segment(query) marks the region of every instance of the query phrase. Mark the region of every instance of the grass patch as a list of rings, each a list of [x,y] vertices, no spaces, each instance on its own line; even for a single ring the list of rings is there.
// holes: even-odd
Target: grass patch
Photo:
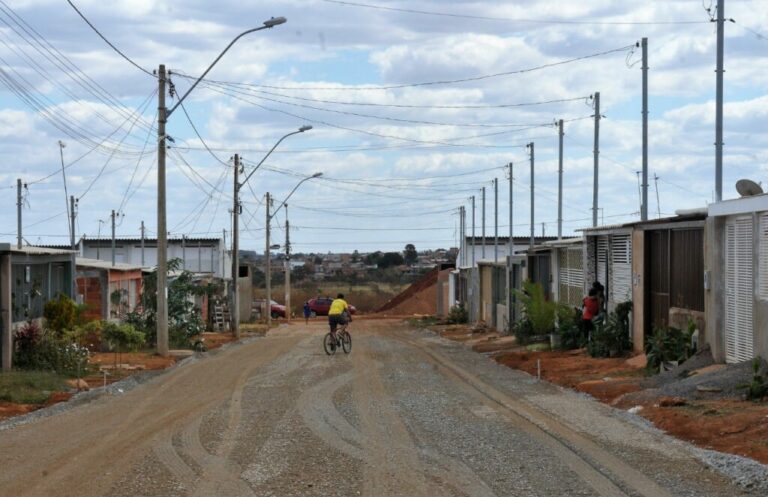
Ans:
[[[438,317],[434,316],[421,316],[423,317],[411,318],[407,320],[410,326],[420,328],[433,326],[439,323]]]
[[[12,371],[8,372],[0,373],[0,401],[30,404],[41,404],[47,401],[52,393],[58,391],[64,391],[68,388],[65,382],[65,378],[61,376],[50,372],[28,371]]]

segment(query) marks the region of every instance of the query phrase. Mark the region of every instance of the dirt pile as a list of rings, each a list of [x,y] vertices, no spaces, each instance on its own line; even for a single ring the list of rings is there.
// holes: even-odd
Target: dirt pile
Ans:
[[[399,294],[394,297],[375,311],[379,313],[394,315],[436,314],[437,310],[437,288],[438,269],[434,268],[427,273]]]

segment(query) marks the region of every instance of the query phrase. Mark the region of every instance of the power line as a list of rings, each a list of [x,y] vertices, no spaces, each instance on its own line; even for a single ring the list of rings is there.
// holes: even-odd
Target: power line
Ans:
[[[286,90],[318,90],[341,91],[357,91],[388,90],[439,85],[447,85],[484,80],[494,78],[528,73],[603,56],[626,51],[634,47],[634,43],[629,45],[581,56],[526,68],[457,79],[432,81],[389,85],[349,87],[287,86],[257,84],[235,83],[213,80],[203,80],[209,83],[223,85]],[[175,73],[189,79],[197,79],[192,76],[177,72]]]
[[[66,0],[69,4],[97,35],[117,53],[123,58],[139,70],[152,77],[157,77],[152,73],[135,62],[120,50],[103,35],[84,15],[74,4],[71,0]]]
[[[422,15],[490,21],[500,21],[533,24],[558,24],[581,25],[671,25],[702,24],[707,21],[693,21],[683,20],[661,21],[605,21],[549,19],[514,18],[470,15],[421,10],[391,7],[382,6],[373,4],[338,0],[321,0],[327,3],[337,4],[347,6]]]

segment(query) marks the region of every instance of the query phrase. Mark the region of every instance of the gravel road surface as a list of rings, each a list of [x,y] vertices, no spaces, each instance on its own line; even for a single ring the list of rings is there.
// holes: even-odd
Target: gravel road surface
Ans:
[[[123,393],[108,395],[32,422],[0,429],[0,496],[80,497],[99,496],[374,496],[641,496],[645,497],[765,495],[765,489],[737,484],[702,461],[701,453],[609,407],[496,364],[485,357],[428,332],[412,330],[397,321],[358,320],[352,324],[353,353],[328,356],[322,350],[323,324],[283,326],[258,339],[235,345],[212,356],[192,359]]]

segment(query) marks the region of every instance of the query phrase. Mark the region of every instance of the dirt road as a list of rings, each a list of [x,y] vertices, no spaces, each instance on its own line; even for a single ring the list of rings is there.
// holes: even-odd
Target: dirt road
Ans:
[[[34,422],[0,431],[0,495],[53,497],[124,496],[534,496],[715,496],[760,495],[734,485],[698,460],[690,449],[594,401],[537,381],[427,332],[409,330],[396,321],[357,321],[353,325],[353,352],[327,357],[321,348],[322,324],[284,326],[265,337],[228,348],[213,356],[191,360],[123,394],[107,397]]]

